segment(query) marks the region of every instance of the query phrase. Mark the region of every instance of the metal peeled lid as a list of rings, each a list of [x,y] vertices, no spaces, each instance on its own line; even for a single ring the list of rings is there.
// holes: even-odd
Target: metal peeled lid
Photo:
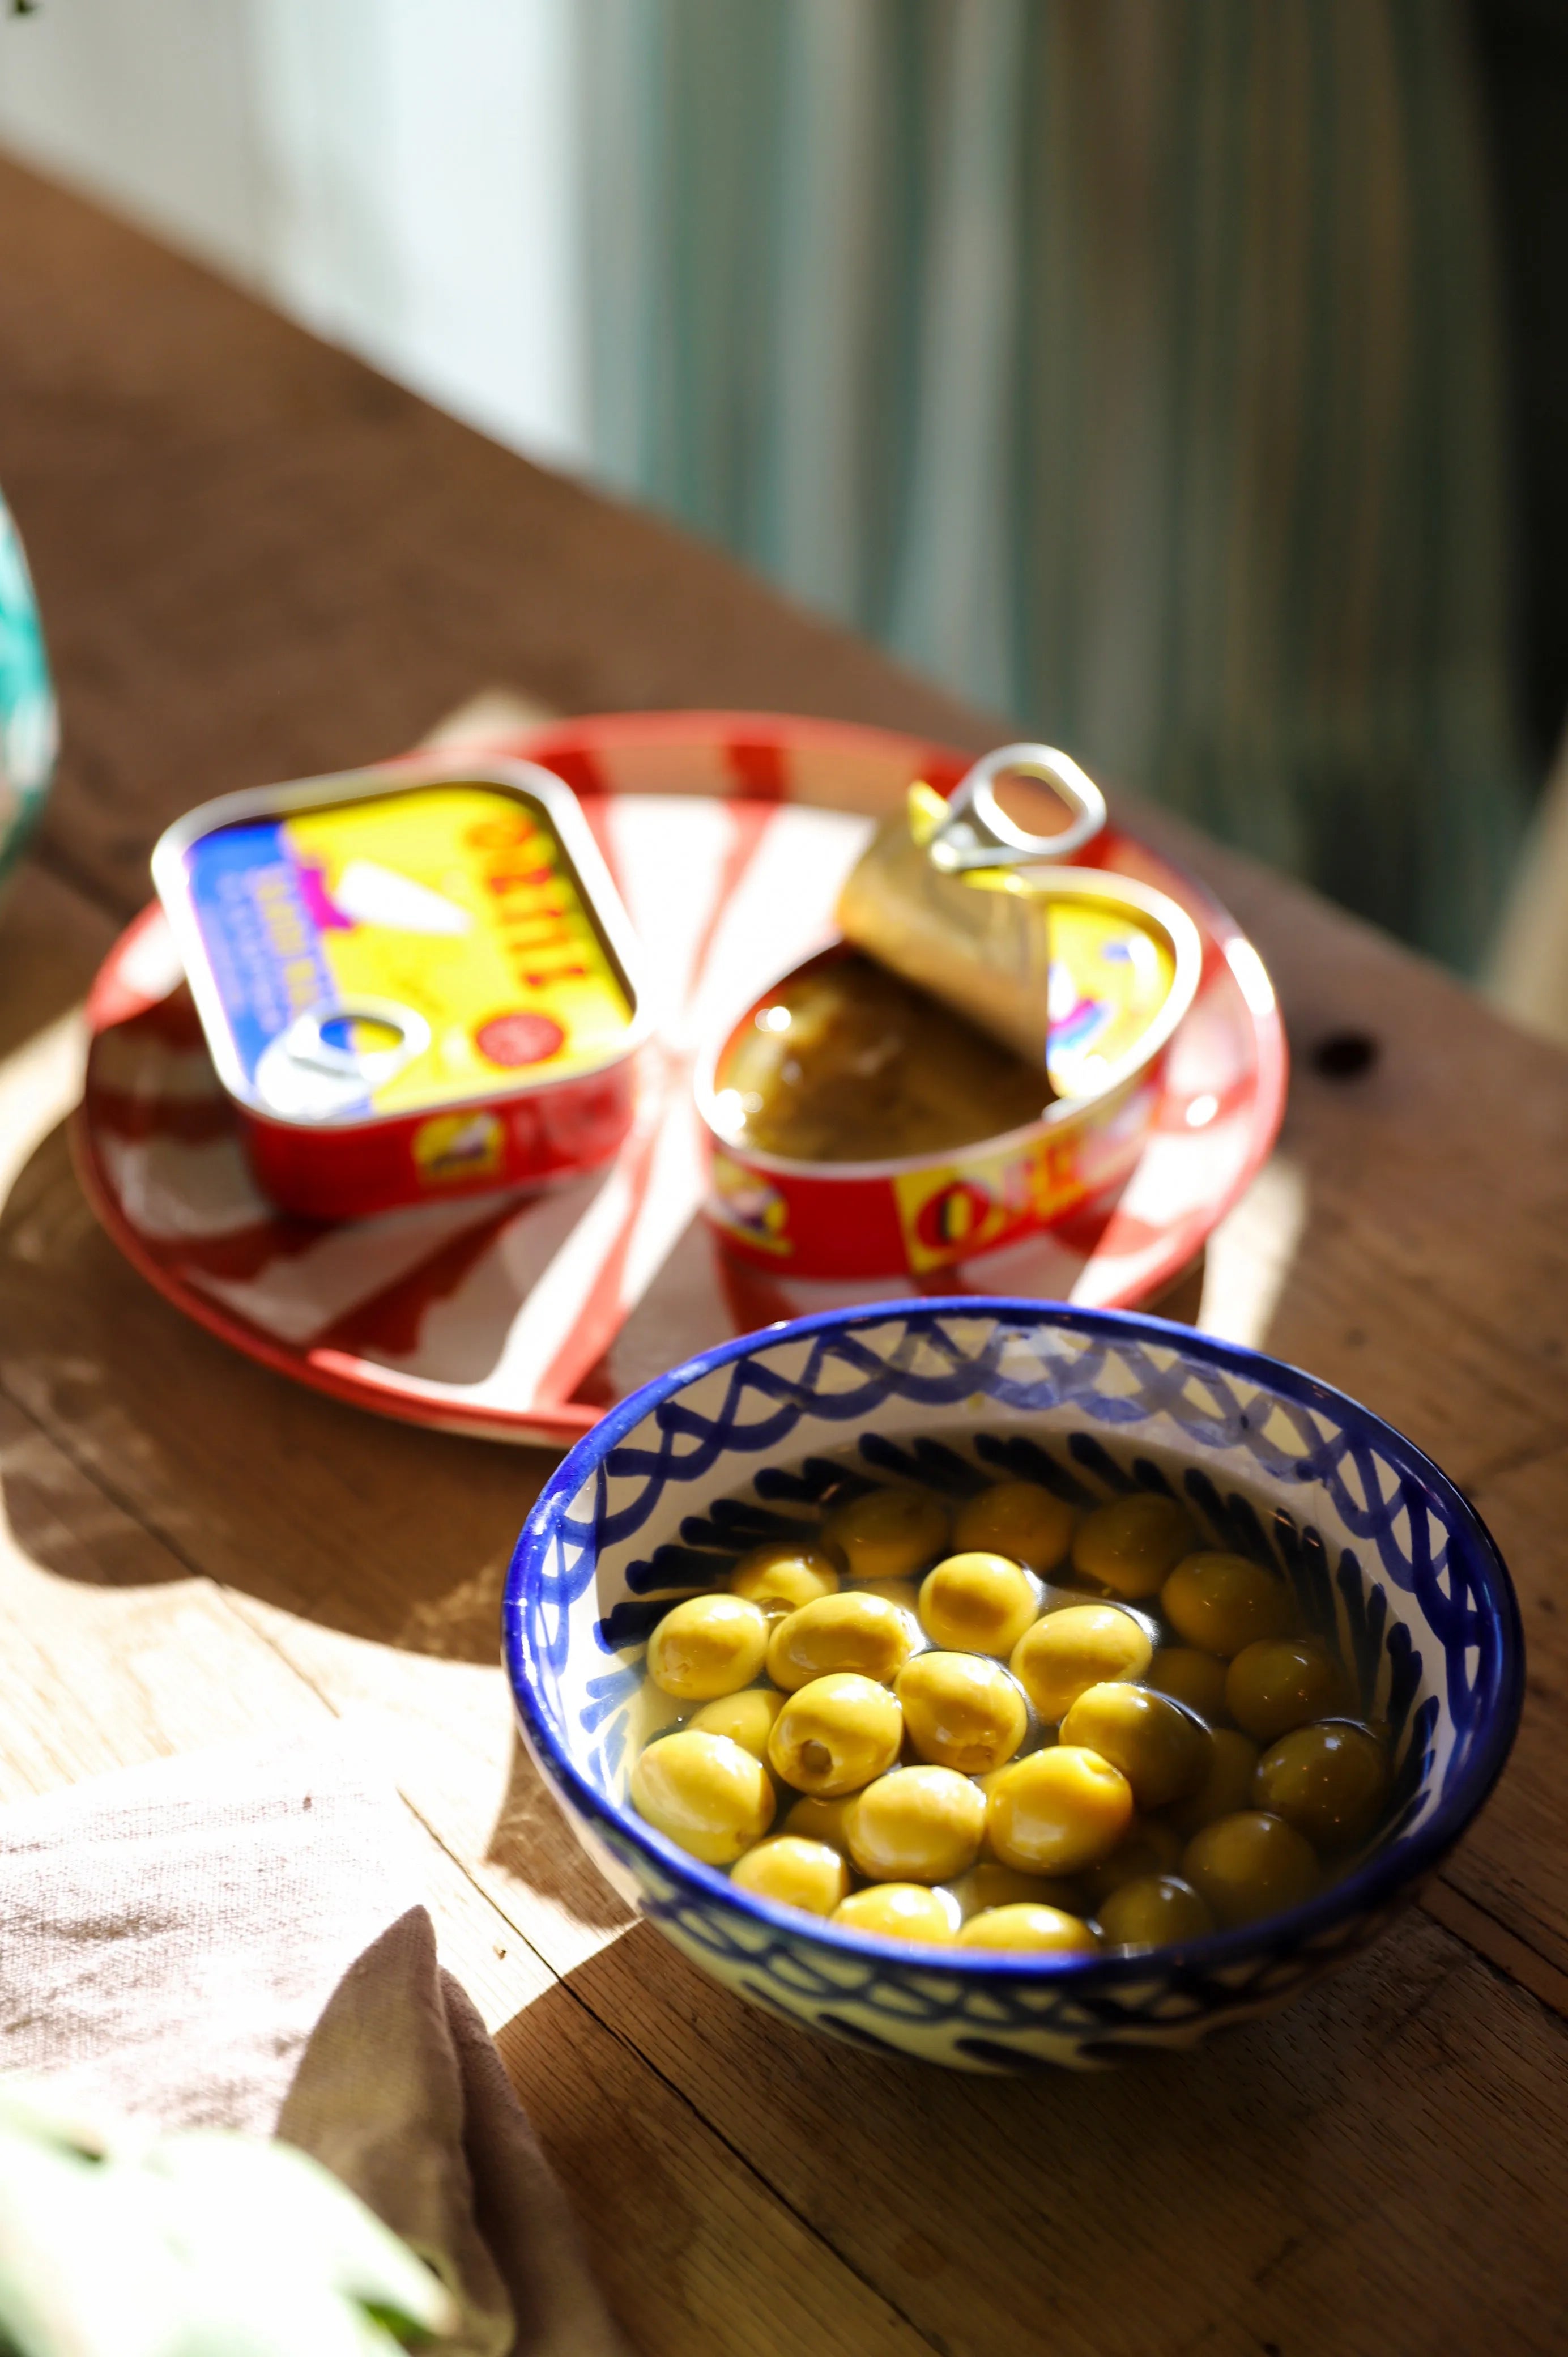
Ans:
[[[549,771],[525,762],[401,765],[237,793],[191,811],[160,838],[151,863],[220,1080],[241,1108],[265,1121],[320,1130],[516,1095],[602,1071],[632,1053],[648,1031],[635,939],[575,795]]]

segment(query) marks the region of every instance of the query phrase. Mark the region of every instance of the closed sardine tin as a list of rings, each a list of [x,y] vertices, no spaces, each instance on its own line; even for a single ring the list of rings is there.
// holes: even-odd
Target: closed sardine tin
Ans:
[[[580,804],[565,784],[532,763],[405,764],[229,795],[187,814],[160,838],[152,865],[220,1082],[235,1103],[259,1182],[284,1207],[323,1219],[349,1217],[451,1194],[555,1179],[606,1160],[632,1120],[635,1056],[649,1028],[635,940]]]

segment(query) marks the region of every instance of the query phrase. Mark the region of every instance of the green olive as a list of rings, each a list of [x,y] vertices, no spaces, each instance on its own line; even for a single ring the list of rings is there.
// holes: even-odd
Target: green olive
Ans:
[[[832,1910],[832,1921],[853,1931],[926,1944],[951,1944],[956,1938],[961,1921],[957,1903],[944,1891],[914,1883],[871,1884],[847,1897]]]
[[[760,1760],[766,1759],[771,1730],[786,1697],[768,1687],[749,1687],[704,1704],[687,1722],[688,1728],[726,1736]]]
[[[732,1868],[731,1880],[750,1893],[821,1916],[829,1916],[848,1894],[852,1881],[846,1861],[837,1849],[828,1845],[784,1834],[766,1840],[744,1854]]]
[[[1104,1682],[1138,1679],[1147,1668],[1154,1653],[1150,1639],[1140,1621],[1116,1605],[1086,1604],[1065,1606],[1035,1621],[1019,1639],[1012,1653],[1010,1668],[1043,1720],[1054,1726],[1089,1687]]]
[[[918,1626],[886,1598],[851,1590],[817,1598],[774,1624],[766,1650],[768,1673],[775,1684],[789,1693],[827,1674],[848,1671],[885,1683],[892,1682],[920,1642]]]
[[[851,1794],[890,1769],[897,1758],[903,1734],[902,1712],[893,1693],[875,1681],[854,1673],[834,1673],[805,1684],[787,1700],[773,1727],[768,1746],[768,1762],[784,1781],[816,1797],[833,1799]]]
[[[1237,1554],[1202,1551],[1187,1556],[1165,1578],[1160,1593],[1165,1616],[1184,1642],[1229,1660],[1254,1641],[1288,1634],[1295,1619],[1294,1598],[1284,1582],[1273,1573]]]
[[[1107,1944],[1122,1947],[1154,1948],[1206,1936],[1217,1928],[1209,1906],[1190,1884],[1173,1875],[1154,1875],[1126,1882],[1108,1897],[1099,1910],[1099,1932]]]
[[[1348,1679],[1339,1660],[1322,1641],[1311,1636],[1260,1640],[1245,1647],[1230,1663],[1226,1682],[1227,1706],[1239,1726],[1259,1743],[1267,1745],[1294,1728],[1348,1708],[1351,1701]]]
[[[1220,1818],[1194,1835],[1184,1855],[1183,1875],[1207,1903],[1221,1928],[1235,1928],[1294,1907],[1313,1896],[1322,1880],[1316,1856],[1303,1835],[1279,1816],[1253,1809]]]
[[[1143,1491],[1112,1501],[1091,1512],[1079,1526],[1071,1544],[1074,1570],[1131,1600],[1155,1596],[1174,1566],[1197,1544],[1197,1534],[1187,1512],[1176,1501],[1155,1492]]]
[[[821,1547],[792,1540],[774,1540],[749,1551],[733,1569],[726,1583],[730,1592],[757,1605],[770,1621],[818,1598],[837,1591],[841,1577],[835,1564]]]
[[[832,1847],[847,1859],[848,1846],[843,1822],[853,1796],[829,1800],[808,1794],[794,1800],[785,1817],[782,1829],[788,1835]]]
[[[1100,1943],[1089,1924],[1077,1916],[1047,1905],[1016,1904],[990,1908],[969,1918],[958,1936],[959,1946],[983,1951],[1009,1953],[1080,1953],[1094,1952]]]
[[[1226,1718],[1225,1693],[1227,1664],[1215,1656],[1184,1645],[1156,1648],[1147,1674],[1147,1684],[1188,1706],[1211,1726]]]
[[[698,1595],[675,1605],[656,1625],[648,1641],[647,1674],[656,1687],[678,1699],[700,1701],[726,1695],[750,1684],[762,1667],[768,1648],[768,1623],[756,1604],[725,1593]]]
[[[1332,1722],[1292,1730],[1273,1746],[1259,1762],[1252,1788],[1254,1805],[1275,1813],[1317,1846],[1332,1850],[1356,1843],[1373,1829],[1386,1804],[1391,1781],[1384,1747],[1365,1727],[1347,1722]]]
[[[1063,1877],[1047,1877],[1024,1873],[983,1857],[950,1886],[966,1919],[981,1911],[1015,1905],[1037,1905],[1077,1915],[1085,1913],[1085,1893],[1077,1880]]]
[[[631,1802],[643,1819],[697,1858],[715,1866],[728,1866],[768,1832],[775,1810],[774,1790],[764,1765],[727,1737],[684,1728],[654,1741],[640,1754],[631,1773]]]
[[[1130,1882],[1175,1873],[1179,1867],[1184,1846],[1181,1836],[1158,1818],[1138,1821],[1112,1852],[1091,1868],[1084,1878],[1086,1890],[1098,1911],[1102,1913],[1104,1900],[1115,1890]]]
[[[844,1560],[852,1579],[865,1580],[907,1577],[921,1570],[944,1550],[949,1539],[948,1509],[931,1493],[912,1489],[881,1488],[866,1493],[832,1512],[823,1523],[820,1542]]]
[[[1186,1839],[1217,1820],[1253,1806],[1253,1781],[1258,1760],[1258,1747],[1249,1737],[1229,1728],[1212,1728],[1204,1780],[1190,1795],[1168,1810],[1168,1823]]]
[[[971,1775],[988,1773],[1003,1766],[1017,1750],[1027,1731],[1027,1707],[1016,1684],[997,1662],[978,1654],[935,1651],[915,1656],[899,1674],[895,1684],[910,1744],[921,1759]]]
[[[896,1770],[868,1785],[855,1799],[844,1820],[852,1862],[873,1881],[939,1883],[947,1881],[974,1863],[985,1828],[987,1798],[968,1778],[942,1766],[921,1765]]]
[[[1068,1551],[1074,1520],[1073,1509],[1039,1484],[1025,1480],[1012,1480],[992,1486],[962,1504],[953,1522],[953,1545],[958,1551],[998,1554],[1043,1577],[1061,1563]]]
[[[1169,1697],[1129,1682],[1108,1682],[1090,1687],[1078,1697],[1060,1723],[1059,1738],[1063,1744],[1082,1746],[1112,1762],[1126,1777],[1140,1809],[1158,1808],[1193,1792],[1206,1773],[1211,1737],[1203,1723]]]
[[[1026,1755],[990,1779],[986,1798],[986,1835],[991,1853],[1003,1864],[1025,1872],[1073,1874],[1109,1855],[1125,1833],[1134,1813],[1132,1791],[1122,1772],[1094,1753],[1074,1747],[1060,1746]]]
[[[888,1579],[855,1582],[854,1594],[880,1598],[906,1612],[917,1624],[918,1618],[918,1583],[912,1579]]]
[[[951,1555],[930,1570],[919,1588],[919,1622],[933,1644],[949,1650],[1007,1657],[1039,1611],[1039,1587],[1030,1573],[999,1554],[968,1553]]]

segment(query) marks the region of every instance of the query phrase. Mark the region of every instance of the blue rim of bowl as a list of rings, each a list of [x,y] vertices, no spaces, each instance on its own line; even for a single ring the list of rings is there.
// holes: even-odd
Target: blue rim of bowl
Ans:
[[[1151,1972],[1217,1969],[1268,1948],[1294,1949],[1344,1921],[1386,1910],[1436,1867],[1487,1799],[1511,1751],[1524,1697],[1524,1641],[1517,1598],[1500,1552],[1480,1515],[1435,1463],[1371,1409],[1292,1364],[1155,1316],[1013,1297],[972,1296],[915,1297],[853,1306],[775,1323],[703,1351],[646,1383],[614,1406],[564,1458],[536,1499],[510,1559],[503,1598],[503,1655],[523,1731],[580,1812],[631,1845],[693,1896],[732,1908],[768,1930],[875,1963],[977,1981],[1041,1979],[1084,1986],[1146,1980]],[[1159,1340],[1273,1389],[1296,1405],[1371,1426],[1403,1477],[1437,1494],[1455,1527],[1473,1540],[1496,1647],[1492,1674],[1480,1697],[1481,1737],[1455,1792],[1444,1794],[1416,1831],[1380,1849],[1311,1900],[1231,1931],[1155,1949],[1069,1955],[992,1953],[858,1933],[746,1891],[602,1795],[584,1778],[536,1704],[526,1672],[520,1597],[528,1573],[548,1541],[554,1512],[576,1495],[603,1458],[656,1407],[718,1367],[798,1338],[917,1317],[993,1317],[1000,1323],[1046,1324],[1090,1335]]]

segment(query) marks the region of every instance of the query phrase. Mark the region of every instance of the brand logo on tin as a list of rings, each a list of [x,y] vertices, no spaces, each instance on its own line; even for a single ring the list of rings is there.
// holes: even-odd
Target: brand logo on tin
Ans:
[[[941,1267],[998,1246],[1032,1231],[1085,1193],[1078,1140],[1047,1138],[1014,1154],[983,1157],[896,1177],[893,1183],[909,1265],[916,1273]]]
[[[795,1247],[788,1233],[789,1202],[781,1191],[764,1177],[715,1152],[711,1166],[713,1209],[715,1216],[753,1246],[781,1258],[791,1254]]]
[[[500,1173],[505,1135],[500,1119],[492,1111],[480,1111],[434,1115],[421,1124],[413,1137],[412,1151],[422,1185],[434,1186],[497,1176]]]

